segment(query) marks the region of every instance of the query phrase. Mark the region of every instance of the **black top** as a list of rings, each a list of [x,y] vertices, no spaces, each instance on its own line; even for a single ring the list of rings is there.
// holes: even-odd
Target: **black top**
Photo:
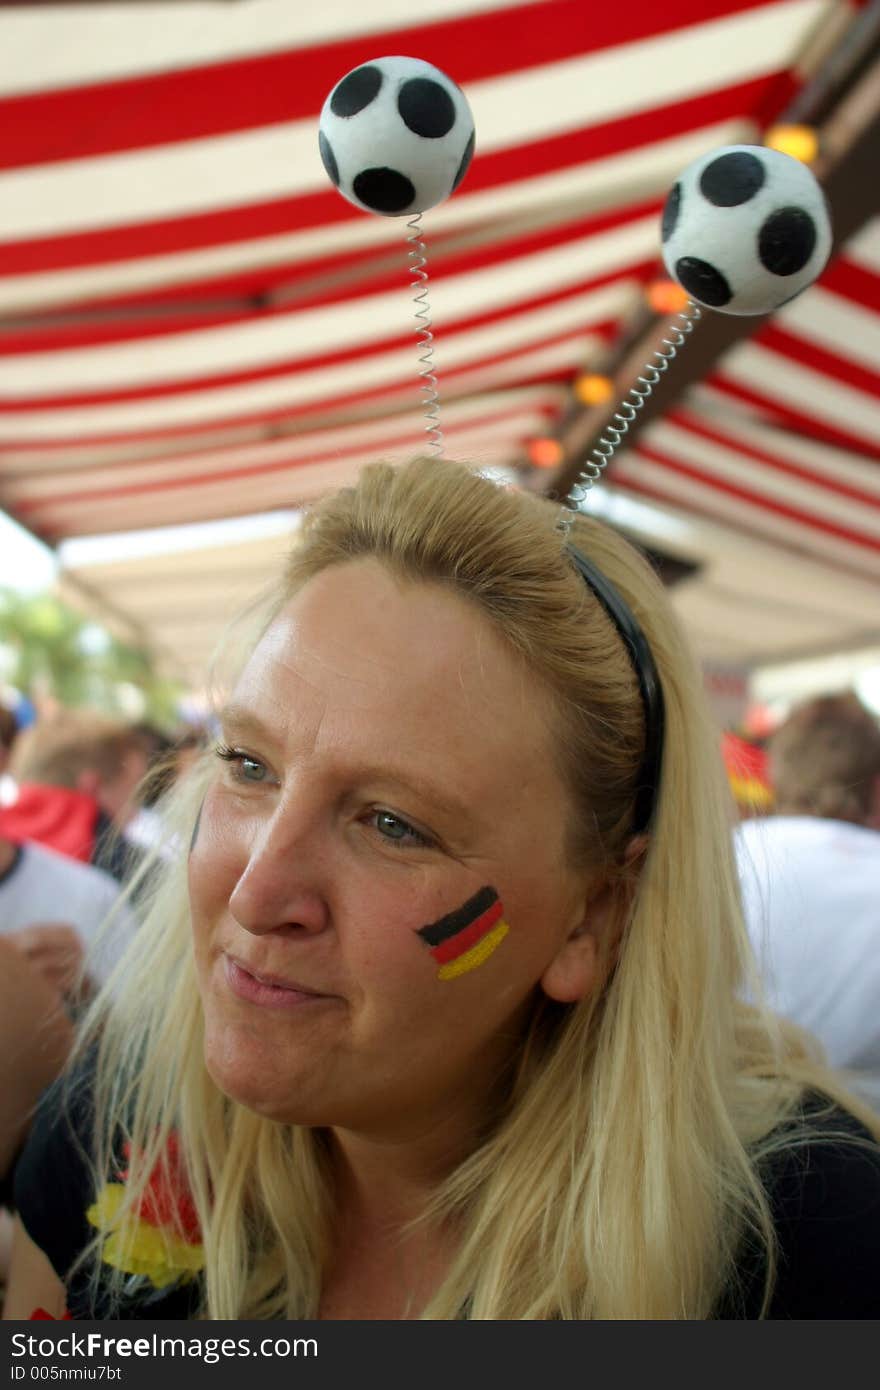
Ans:
[[[880,1148],[857,1120],[844,1110],[815,1114],[826,1105],[819,1097],[808,1097],[802,1113],[810,1138],[774,1156],[765,1167],[764,1179],[774,1217],[779,1246],[777,1277],[768,1316],[774,1319],[852,1319],[880,1317]],[[81,1145],[89,1137],[91,1116],[87,1090],[80,1086],[67,1113],[61,1108],[58,1083],[45,1094],[16,1172],[15,1201],[24,1226],[66,1284],[68,1309],[75,1320],[108,1317],[103,1294],[92,1304],[88,1273],[69,1269],[94,1233],[84,1214],[92,1201]],[[127,1280],[125,1301],[117,1316],[127,1319],[186,1319],[196,1314],[201,1292],[198,1278],[157,1289],[144,1274]],[[763,1294],[764,1263],[759,1248],[746,1246],[739,1260],[737,1288],[725,1297],[714,1316],[721,1319],[756,1319],[759,1315]],[[869,1145],[822,1136],[830,1130],[841,1131]]]
[[[774,1319],[872,1319],[880,1317],[880,1146],[854,1116],[837,1107],[828,1113],[825,1098],[807,1097],[803,1117],[812,1138],[773,1155],[763,1166],[764,1187],[768,1194],[778,1243],[776,1280],[767,1316]],[[716,1317],[757,1319],[763,1299],[765,1264],[761,1253],[744,1248],[738,1266],[740,1290],[724,1299]],[[841,1131],[866,1144],[822,1136]]]
[[[102,1283],[94,1295],[90,1266],[74,1267],[78,1257],[96,1235],[96,1228],[88,1221],[87,1212],[95,1200],[85,1148],[92,1145],[92,1102],[89,1075],[72,1084],[58,1081],[43,1094],[26,1144],[17,1163],[14,1182],[14,1205],[31,1239],[41,1248],[66,1287],[66,1308],[74,1320],[106,1319],[111,1316],[107,1289]],[[111,1315],[123,1319],[187,1319],[196,1315],[202,1290],[198,1279],[180,1279],[158,1289],[148,1276],[132,1273],[125,1283],[123,1301]],[[120,1182],[128,1164],[123,1152],[117,1152],[109,1182]]]

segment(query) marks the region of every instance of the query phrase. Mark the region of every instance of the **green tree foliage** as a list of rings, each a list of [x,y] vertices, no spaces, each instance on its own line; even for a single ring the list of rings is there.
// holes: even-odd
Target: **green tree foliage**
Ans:
[[[111,715],[141,718],[170,729],[177,724],[177,707],[183,688],[156,673],[150,652],[121,641],[52,594],[29,596],[0,588],[0,644],[3,648],[1,676],[32,699],[52,697],[67,707],[89,707]],[[137,691],[143,699],[142,711],[137,710]]]

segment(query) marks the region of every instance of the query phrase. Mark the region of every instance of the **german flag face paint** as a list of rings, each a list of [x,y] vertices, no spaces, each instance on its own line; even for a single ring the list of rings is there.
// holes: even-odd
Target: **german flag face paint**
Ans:
[[[492,955],[509,931],[501,901],[496,891],[488,886],[481,889],[460,907],[432,924],[418,930],[417,935],[429,946],[432,956],[439,966],[438,978],[442,980],[453,979],[481,965]]]

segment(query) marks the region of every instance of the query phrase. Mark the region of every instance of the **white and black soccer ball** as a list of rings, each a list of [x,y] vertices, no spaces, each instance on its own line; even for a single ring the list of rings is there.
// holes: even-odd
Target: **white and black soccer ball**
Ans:
[[[319,149],[325,169],[343,197],[364,210],[386,216],[408,216],[434,207],[452,194],[465,176],[473,154],[475,138],[473,115],[464,93],[443,71],[422,60],[401,56],[385,56],[356,67],[336,84],[322,107],[319,126]]]
[[[733,315],[758,315],[772,311],[804,290],[819,276],[829,257],[832,240],[830,221],[823,193],[807,165],[777,150],[761,146],[736,145],[712,151],[690,164],[670,191],[662,216],[663,259],[669,272],[694,301]]]

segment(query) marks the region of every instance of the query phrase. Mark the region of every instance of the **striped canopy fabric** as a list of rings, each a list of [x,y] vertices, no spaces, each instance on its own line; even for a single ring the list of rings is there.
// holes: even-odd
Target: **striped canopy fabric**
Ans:
[[[351,67],[387,53],[431,60],[463,86],[476,118],[477,152],[460,190],[424,218],[446,451],[484,466],[524,467],[527,440],[552,430],[569,409],[574,374],[603,365],[659,271],[659,215],[667,190],[692,158],[723,143],[757,143],[864,7],[854,0],[631,0],[627,6],[586,5],[583,0],[369,0],[325,0],[313,7],[283,0],[12,6],[0,13],[0,505],[53,545],[71,538],[294,508],[351,478],[365,460],[417,453],[424,438],[404,219],[371,216],[350,205],[331,187],[318,155],[317,116],[330,89]],[[682,608],[718,655],[746,661],[879,633],[875,585],[880,573],[880,216],[844,245],[820,281],[737,347],[615,461],[607,494],[649,501],[664,515],[690,519],[693,554],[727,593],[731,645],[720,649],[707,587],[682,585]],[[149,590],[160,561],[139,557],[128,585],[99,565],[85,578],[154,642],[184,659],[217,619],[212,603],[182,602],[192,621],[177,626]],[[745,612],[760,609],[761,576],[785,570],[779,622],[736,633]],[[802,589],[821,591],[817,618]]]
[[[878,217],[848,243],[818,284],[783,309],[748,342],[732,348],[717,369],[660,422],[647,429],[614,474],[617,484],[711,515],[858,576],[880,579],[880,221]]]

